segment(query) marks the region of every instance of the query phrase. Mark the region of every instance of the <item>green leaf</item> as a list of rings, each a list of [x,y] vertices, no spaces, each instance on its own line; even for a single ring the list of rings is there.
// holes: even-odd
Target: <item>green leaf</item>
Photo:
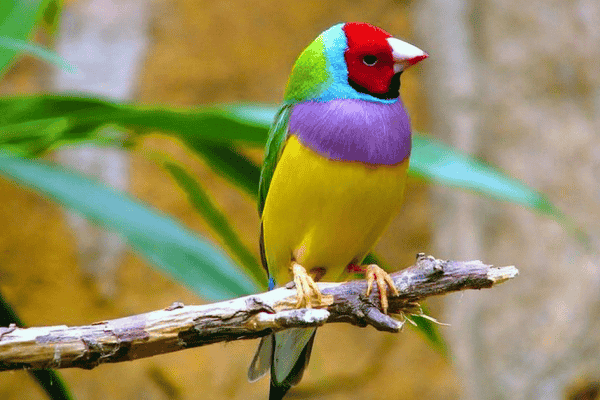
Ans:
[[[69,128],[68,121],[66,118],[55,117],[57,118],[40,119],[31,121],[32,120],[5,125],[0,130],[0,144],[9,143],[19,143],[23,141],[44,140],[57,140],[62,133]]]
[[[407,317],[416,325],[409,324],[417,331],[423,335],[433,348],[446,358],[449,358],[449,349],[447,343],[443,338],[437,325],[429,318],[419,315],[413,314]],[[428,311],[425,305],[421,305],[421,308],[424,314],[428,314]]]
[[[560,210],[544,195],[526,185],[522,182],[503,173],[482,162],[462,154],[450,147],[436,140],[423,135],[415,134],[413,138],[413,152],[411,157],[409,173],[413,176],[445,186],[474,191],[486,197],[523,206],[544,216],[552,218],[563,225],[583,245],[591,249],[591,240],[588,234]]]
[[[225,254],[170,218],[151,209],[125,194],[83,177],[44,163],[0,153],[0,173],[23,185],[39,191],[65,206],[77,211],[89,219],[117,232],[126,238],[131,246],[150,262],[159,267],[176,279],[184,283],[204,298],[215,301],[254,293],[260,289]]]
[[[37,45],[31,43],[23,40],[0,36],[0,48],[2,48],[20,53],[27,53],[49,63],[57,66],[71,73],[79,73],[79,70],[72,64],[54,52]]]
[[[207,161],[214,172],[226,178],[253,198],[256,199],[258,194],[258,184],[260,176],[260,167],[230,146],[218,145],[197,141],[194,143],[188,143],[192,149],[198,153]]]
[[[221,105],[192,110],[178,110],[141,106],[123,105],[105,100],[81,97],[42,96],[38,97],[20,97],[0,99],[0,144],[9,144],[13,146],[23,145],[22,153],[35,154],[32,150],[49,149],[68,144],[76,144],[86,141],[98,140],[97,132],[100,127],[107,124],[113,124],[139,131],[163,130],[179,138],[192,149],[206,160],[215,172],[225,177],[253,198],[257,196],[260,167],[243,155],[233,147],[234,142],[254,146],[263,144],[267,133],[266,129],[272,118],[274,107],[246,105]],[[47,130],[50,125],[53,129],[51,135]],[[42,142],[36,144],[35,140]]]
[[[43,21],[46,29],[50,35],[54,35],[58,27],[60,21],[60,17],[62,6],[62,0],[51,0],[45,10],[43,16]]]
[[[18,316],[12,306],[6,301],[0,292],[0,327],[9,327],[11,323],[19,327],[24,327],[24,323],[22,321]]]
[[[59,373],[51,369],[33,369],[28,371],[43,389],[51,400],[69,400],[73,398],[67,386]]]
[[[211,198],[198,181],[191,176],[183,167],[173,162],[165,161],[163,164],[165,168],[186,193],[190,202],[209,225],[213,231],[219,235],[228,249],[242,265],[247,273],[254,278],[255,282],[260,285],[262,290],[267,290],[267,278],[264,270],[252,253],[244,244],[230,223],[226,215],[216,206]]]
[[[6,38],[10,38],[22,41],[28,41],[34,29],[42,18],[45,10],[53,0],[2,0],[2,5],[0,8],[0,37]],[[17,53],[17,51],[13,49],[0,48],[0,79],[4,76]]]
[[[560,215],[558,211],[549,202],[543,195],[531,189],[521,182],[498,171],[481,162],[463,155],[446,145],[433,139],[424,136],[416,135],[413,141],[413,147],[414,151],[411,160],[410,170],[413,176],[420,177],[450,187],[454,187],[476,191],[489,197],[522,205],[556,217]]]
[[[193,145],[198,142],[229,146],[235,143],[251,146],[263,146],[266,138],[265,118],[269,116],[271,108],[247,104],[229,105],[215,105],[192,109],[181,109],[121,104],[102,99],[70,96],[42,95],[43,96],[15,97],[0,99],[0,132],[10,133],[11,124],[56,118],[67,118],[70,129],[64,132],[61,140],[72,143],[86,139],[86,130],[95,129],[108,123],[137,131],[148,132],[159,130],[176,136]]]

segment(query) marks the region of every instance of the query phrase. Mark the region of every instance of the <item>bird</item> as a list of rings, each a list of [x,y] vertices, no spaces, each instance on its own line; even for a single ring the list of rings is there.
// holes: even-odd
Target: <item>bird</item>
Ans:
[[[318,307],[323,300],[316,281],[337,281],[359,267],[400,208],[403,198],[411,146],[411,129],[409,117],[400,98],[400,76],[409,67],[427,58],[428,54],[417,47],[393,37],[383,29],[364,22],[339,23],[321,33],[300,55],[293,66],[286,88],[283,102],[276,115],[270,130],[260,177],[258,203],[260,219],[260,251],[262,262],[269,276],[269,290],[293,279],[297,297],[297,307]],[[248,372],[249,381],[254,381],[270,372],[270,400],[282,399],[290,388],[299,382],[310,359],[316,328],[296,328],[274,333],[262,338]],[[367,296],[376,283],[383,312],[388,313],[388,288],[393,295],[398,293],[389,275],[375,263],[363,266],[368,280]]]

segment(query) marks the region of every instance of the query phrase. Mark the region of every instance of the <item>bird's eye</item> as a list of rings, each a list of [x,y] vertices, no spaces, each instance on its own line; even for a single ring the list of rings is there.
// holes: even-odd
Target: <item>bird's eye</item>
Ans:
[[[367,55],[363,57],[363,63],[368,66],[374,66],[377,62],[378,60],[376,56],[372,55]]]

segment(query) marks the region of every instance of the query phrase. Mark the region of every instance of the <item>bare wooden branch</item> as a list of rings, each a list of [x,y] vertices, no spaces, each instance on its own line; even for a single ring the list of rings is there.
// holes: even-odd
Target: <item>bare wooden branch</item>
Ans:
[[[268,292],[201,306],[185,306],[177,302],[165,309],[138,315],[76,327],[60,326],[21,328],[14,326],[0,328],[0,371],[33,368],[65,368],[76,367],[90,369],[104,363],[127,361],[224,341],[258,338],[280,330],[295,327],[314,327],[333,322],[344,322],[363,327],[369,324],[382,331],[399,332],[403,322],[381,313],[377,290],[369,297],[365,296],[367,282],[363,280],[343,283],[318,283],[326,299],[323,309],[295,309],[295,289],[281,288]],[[460,262],[439,260],[419,253],[415,265],[391,275],[401,295],[390,298],[389,313],[394,314],[414,313],[417,302],[427,297],[461,290],[489,288],[516,276],[519,272],[514,266],[497,268],[475,261]]]

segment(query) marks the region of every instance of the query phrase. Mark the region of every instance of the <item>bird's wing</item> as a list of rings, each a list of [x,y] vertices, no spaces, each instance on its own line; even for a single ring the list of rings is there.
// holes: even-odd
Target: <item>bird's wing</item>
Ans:
[[[285,104],[279,109],[274,122],[270,130],[266,148],[266,152],[262,166],[259,184],[259,194],[258,205],[259,215],[262,216],[262,214],[270,184],[276,167],[286,142],[288,134],[288,124],[293,104]]]
[[[318,36],[301,54],[294,65],[287,84],[284,96],[284,104],[280,109],[270,130],[266,148],[266,153],[261,172],[259,187],[259,213],[261,217],[272,177],[288,137],[288,125],[291,112],[295,104],[317,98],[321,94],[331,85],[332,81],[322,36]]]

